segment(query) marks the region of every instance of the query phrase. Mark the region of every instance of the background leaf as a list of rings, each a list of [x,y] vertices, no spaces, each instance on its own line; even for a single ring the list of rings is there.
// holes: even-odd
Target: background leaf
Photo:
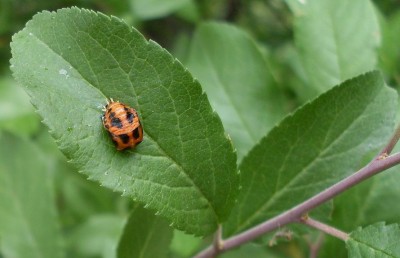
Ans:
[[[391,134],[395,118],[397,98],[392,89],[385,87],[379,72],[371,72],[348,81],[307,104],[285,119],[254,147],[243,160],[240,166],[243,187],[238,199],[238,204],[233,211],[226,228],[228,234],[241,231],[264,220],[282,212],[307,199],[360,168],[363,155],[366,151],[375,150]]]
[[[204,23],[198,27],[192,41],[187,64],[190,70],[199,80],[210,97],[210,101],[220,115],[226,129],[232,138],[238,151],[239,161],[248,152],[285,113],[284,96],[274,84],[263,54],[252,39],[243,31],[231,25],[220,23]]]
[[[167,257],[168,250],[172,239],[173,233],[166,220],[158,216],[156,216],[149,211],[137,205],[136,205],[131,214],[126,225],[118,246],[118,258],[143,258],[147,257],[151,258],[156,257],[158,258]]]
[[[346,241],[346,245],[348,249],[348,253],[350,258],[361,257],[400,257],[400,228],[398,224],[385,225],[383,222],[374,224],[362,229],[360,228],[354,231],[350,234],[350,238]]]
[[[307,99],[312,98],[345,80],[371,70],[375,68],[377,64],[377,50],[380,40],[380,33],[378,21],[374,8],[370,1],[366,0],[356,0],[352,1],[342,0],[335,1],[325,0],[311,0],[303,1],[287,0],[295,15],[294,26],[295,42],[301,58],[307,77],[307,88],[297,89],[297,92],[302,99]]]
[[[379,51],[379,56],[380,66],[384,71],[387,77],[391,78],[390,83],[395,86],[399,87],[400,83],[400,65],[398,61],[400,56],[400,50],[396,43],[400,41],[400,11],[397,11],[391,16],[386,20],[382,16],[381,20],[382,34],[382,45]]]
[[[99,13],[73,8],[60,10],[56,13],[44,12],[35,16],[20,33],[15,36],[12,44],[14,76],[24,85],[62,151],[78,169],[101,184],[130,196],[166,217],[178,228],[194,234],[205,235],[215,230],[217,223],[226,219],[234,202],[238,186],[238,177],[236,169],[236,156],[229,141],[225,136],[221,122],[210,106],[199,85],[184,68],[156,43],[147,41],[137,32],[116,18],[111,18]],[[106,103],[106,98],[113,98],[136,108],[141,116],[145,134],[144,141],[136,149],[122,152],[116,151],[101,123],[102,106]]]
[[[56,183],[59,190],[58,198],[62,205],[59,209],[65,224],[70,227],[78,224],[79,228],[81,223],[85,223],[88,218],[101,214],[111,214],[115,213],[120,214],[124,214],[129,212],[129,207],[127,207],[130,201],[129,198],[121,198],[120,194],[111,191],[110,189],[99,186],[97,182],[88,181],[84,175],[79,174],[69,166],[64,163],[60,163],[57,168],[58,173]]]
[[[91,217],[84,223],[69,233],[69,248],[75,251],[69,255],[72,257],[91,257],[114,258],[116,257],[118,241],[123,231],[124,221],[121,217],[109,214],[102,214],[98,215],[95,215]]]
[[[16,82],[11,77],[0,78],[0,128],[20,135],[29,135],[34,133],[38,131],[40,123],[39,118],[37,114],[36,115],[32,106],[29,102],[29,98],[22,88],[18,86]]]
[[[190,257],[194,255],[199,249],[200,246],[204,246],[203,242],[209,243],[208,239],[203,239],[186,234],[181,231],[176,230],[175,229],[173,238],[171,242],[170,248],[171,252],[173,255],[173,257]]]
[[[169,1],[161,0],[131,0],[132,11],[136,14],[135,15],[142,19],[146,19],[157,18],[170,14],[191,3],[192,0],[167,0]]]
[[[0,244],[1,253],[6,257],[25,257],[52,258],[63,257],[62,252],[62,240],[58,222],[58,217],[56,212],[52,181],[53,177],[49,172],[48,164],[44,155],[34,146],[29,141],[21,139],[6,133],[0,133]]]

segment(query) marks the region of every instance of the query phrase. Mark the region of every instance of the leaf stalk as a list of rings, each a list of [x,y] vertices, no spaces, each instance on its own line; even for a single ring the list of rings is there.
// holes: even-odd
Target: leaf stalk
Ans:
[[[328,225],[319,221],[315,220],[307,215],[308,216],[303,216],[297,221],[300,223],[319,230],[327,234],[345,241],[349,238],[349,235],[346,233]]]

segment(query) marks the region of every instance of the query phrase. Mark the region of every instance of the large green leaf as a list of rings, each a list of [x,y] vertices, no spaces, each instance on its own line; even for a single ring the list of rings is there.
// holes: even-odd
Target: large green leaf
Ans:
[[[169,246],[172,239],[173,233],[172,229],[168,225],[165,219],[155,215],[148,211],[138,205],[136,205],[132,212],[126,225],[118,246],[118,258],[151,258],[155,257],[159,258],[163,257],[167,257]]]
[[[63,257],[61,248],[62,242],[55,206],[55,202],[53,194],[52,178],[46,158],[30,141],[23,140],[11,135],[4,133],[0,135],[0,252],[6,257],[15,257],[50,258]]]
[[[254,147],[241,163],[240,168],[242,175],[242,190],[239,196],[238,204],[234,210],[227,224],[227,233],[241,231],[264,220],[282,212],[307,199],[353,172],[362,165],[362,158],[367,151],[376,149],[391,135],[395,119],[397,99],[396,94],[393,90],[385,86],[379,72],[371,72],[346,82],[307,104],[285,119]]]
[[[38,14],[28,23],[25,29],[14,36],[12,46],[14,76],[25,86],[39,112],[62,151],[79,170],[103,185],[128,195],[168,218],[176,228],[200,235],[208,234],[216,229],[217,223],[224,221],[228,216],[235,199],[238,187],[238,178],[235,155],[231,143],[225,135],[221,121],[211,108],[206,96],[199,85],[176,59],[154,42],[145,40],[142,35],[117,18],[76,8]],[[106,98],[113,98],[136,108],[144,126],[144,140],[136,149],[122,152],[116,151],[101,123],[102,106],[106,103]]]
[[[304,1],[286,0],[295,14],[294,28],[295,40],[307,77],[308,84],[306,88],[299,89],[304,97],[312,98],[325,91],[331,87],[345,80],[375,68],[377,63],[377,48],[379,45],[380,36],[378,20],[373,6],[369,0],[338,0],[334,1],[328,0],[310,0]]]
[[[382,258],[387,257],[400,257],[400,228],[398,224],[385,225],[385,223],[377,223],[362,229],[360,228],[354,231],[350,234],[350,238],[346,241],[346,245],[348,249],[349,258],[354,258],[358,257],[362,258],[367,257],[378,257]]]
[[[276,88],[269,72],[264,56],[255,43],[246,33],[230,25],[219,23],[204,23],[197,30],[191,45],[189,57],[187,63],[190,70],[200,81],[208,94],[213,105],[220,115],[226,129],[232,138],[240,159],[273,127],[284,114],[283,94]]]

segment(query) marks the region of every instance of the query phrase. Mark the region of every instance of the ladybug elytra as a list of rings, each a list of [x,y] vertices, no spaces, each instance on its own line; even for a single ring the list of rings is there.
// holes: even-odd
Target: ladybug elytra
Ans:
[[[137,145],[142,142],[143,138],[143,129],[140,122],[138,115],[135,109],[129,106],[118,101],[114,102],[111,98],[109,102],[107,99],[107,105],[103,108],[104,113],[102,117],[103,126],[109,133],[112,139],[116,146],[117,150],[123,150],[129,148],[133,148]]]

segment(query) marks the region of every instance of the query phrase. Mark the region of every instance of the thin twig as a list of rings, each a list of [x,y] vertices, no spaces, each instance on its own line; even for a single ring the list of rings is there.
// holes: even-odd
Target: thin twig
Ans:
[[[269,239],[268,245],[271,247],[277,244],[277,239],[282,238],[287,239],[285,240],[289,241],[291,240],[293,236],[293,232],[290,230],[286,228],[281,229],[283,230],[278,230],[270,240]]]
[[[313,219],[307,216],[303,216],[297,221],[299,222],[306,225],[319,230],[327,234],[345,241],[349,238],[349,235],[346,233],[328,225],[321,222]]]
[[[213,243],[214,248],[217,250],[219,250],[223,249],[222,231],[222,226],[223,225],[219,224],[216,232],[215,235]]]
[[[318,256],[319,251],[324,241],[324,235],[321,231],[317,238],[315,242],[316,243],[309,242],[309,246],[310,250],[309,258],[317,258]]]
[[[398,141],[399,141],[400,137],[400,126],[399,124],[395,132],[391,138],[388,143],[382,150],[379,154],[377,158],[379,159],[387,157],[391,153],[395,146]]]
[[[277,228],[297,220],[304,214],[325,202],[329,200],[355,185],[374,175],[400,163],[400,153],[397,153],[384,158],[374,160],[362,169],[314,196],[289,210],[279,215],[249,229],[224,241],[223,249],[219,250],[215,250],[213,246],[211,246],[196,255],[195,258],[200,258],[211,257],[228,250],[255,239],[264,234]]]

